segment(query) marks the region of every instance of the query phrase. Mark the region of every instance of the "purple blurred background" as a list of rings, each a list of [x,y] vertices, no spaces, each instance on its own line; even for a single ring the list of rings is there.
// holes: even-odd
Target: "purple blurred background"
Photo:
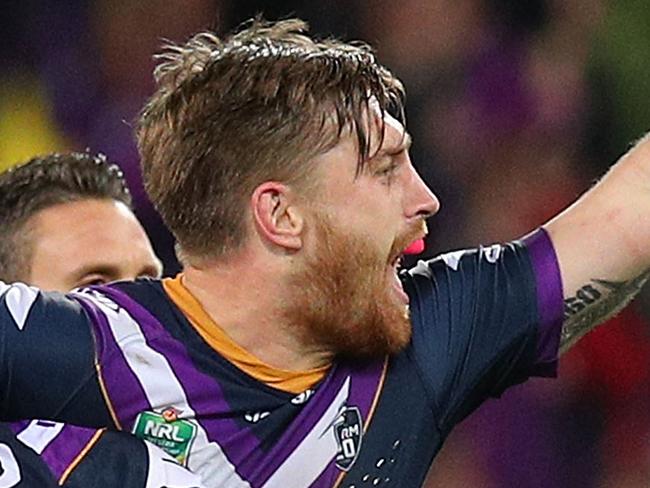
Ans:
[[[567,205],[650,127],[650,10],[643,0],[482,0],[322,0],[318,2],[279,1],[151,0],[145,2],[122,0],[4,0],[0,24],[0,170],[43,152],[87,149],[104,152],[123,167],[135,195],[138,216],[142,219],[170,275],[179,269],[173,254],[173,241],[143,196],[131,125],[152,88],[153,56],[164,39],[182,41],[195,31],[210,28],[222,34],[261,11],[268,20],[297,15],[309,21],[315,33],[369,41],[377,48],[380,59],[402,78],[407,87],[409,128],[414,137],[412,156],[418,169],[442,200],[442,210],[431,222],[427,254],[519,237]],[[632,308],[589,337],[564,358],[559,381],[532,381],[485,405],[456,430],[433,465],[427,487],[649,488],[650,484],[650,330],[646,292]]]

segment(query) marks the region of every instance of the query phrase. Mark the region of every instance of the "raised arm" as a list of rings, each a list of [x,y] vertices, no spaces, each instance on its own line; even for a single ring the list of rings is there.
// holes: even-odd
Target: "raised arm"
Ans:
[[[544,226],[552,239],[558,258],[563,282],[565,305],[565,316],[561,340],[561,352],[565,351],[590,330],[618,312],[638,293],[650,274],[650,134],[648,134],[614,165],[605,177],[575,203]]]

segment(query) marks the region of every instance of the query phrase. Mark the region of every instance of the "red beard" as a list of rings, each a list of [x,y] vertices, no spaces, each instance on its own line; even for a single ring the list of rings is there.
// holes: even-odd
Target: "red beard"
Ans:
[[[421,237],[423,224],[415,227],[395,242],[388,257],[382,256],[378,249],[367,239],[340,232],[322,216],[317,231],[318,240],[315,252],[307,258],[305,264],[289,278],[291,303],[285,304],[286,321],[308,349],[332,354],[337,357],[360,359],[381,357],[399,352],[410,342],[411,328],[408,307],[397,297],[387,271],[390,264],[413,239]]]

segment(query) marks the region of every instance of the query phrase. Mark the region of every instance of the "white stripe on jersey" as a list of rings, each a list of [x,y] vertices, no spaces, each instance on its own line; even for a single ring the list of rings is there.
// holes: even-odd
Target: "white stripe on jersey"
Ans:
[[[263,486],[265,488],[308,487],[313,483],[332,460],[338,451],[338,445],[332,429],[337,418],[343,409],[348,398],[350,382],[350,378],[348,377],[327,410],[316,424],[294,451]]]
[[[27,285],[23,283],[15,283],[7,287],[3,282],[3,286],[0,290],[6,289],[4,296],[5,303],[18,329],[22,331],[24,327],[27,317],[39,293],[38,289]]]
[[[144,442],[148,452],[148,470],[145,488],[205,488],[199,476],[192,473],[178,464],[174,459],[159,448],[153,445],[148,442]]]
[[[39,420],[32,420],[28,426],[17,435],[17,439],[40,455],[45,449],[56,437],[64,427],[64,424],[59,422],[48,422],[39,423]]]
[[[81,295],[92,300],[106,315],[112,334],[121,349],[130,368],[136,376],[143,389],[152,408],[157,412],[172,407],[180,411],[183,418],[195,418],[195,413],[189,404],[182,385],[174,373],[165,356],[148,346],[144,335],[139,325],[124,308],[117,306],[110,298],[93,291],[83,291]],[[219,444],[208,439],[205,431],[200,424],[196,422],[197,432],[188,460],[190,470],[200,475],[207,488],[218,488],[226,486],[230,488],[250,488],[249,483],[241,478]]]
[[[0,488],[11,488],[17,485],[22,480],[20,467],[11,449],[8,445],[0,443],[0,463],[2,466],[2,471],[0,474]]]

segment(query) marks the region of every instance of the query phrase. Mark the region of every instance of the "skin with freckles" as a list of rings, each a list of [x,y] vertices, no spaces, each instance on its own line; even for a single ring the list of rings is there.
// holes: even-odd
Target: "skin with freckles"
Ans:
[[[45,290],[67,291],[76,287],[144,276],[157,277],[161,274],[161,265],[144,230],[131,210],[123,203],[108,199],[88,199],[51,206],[38,212],[26,224],[29,240],[32,245],[29,276],[29,283]]]

